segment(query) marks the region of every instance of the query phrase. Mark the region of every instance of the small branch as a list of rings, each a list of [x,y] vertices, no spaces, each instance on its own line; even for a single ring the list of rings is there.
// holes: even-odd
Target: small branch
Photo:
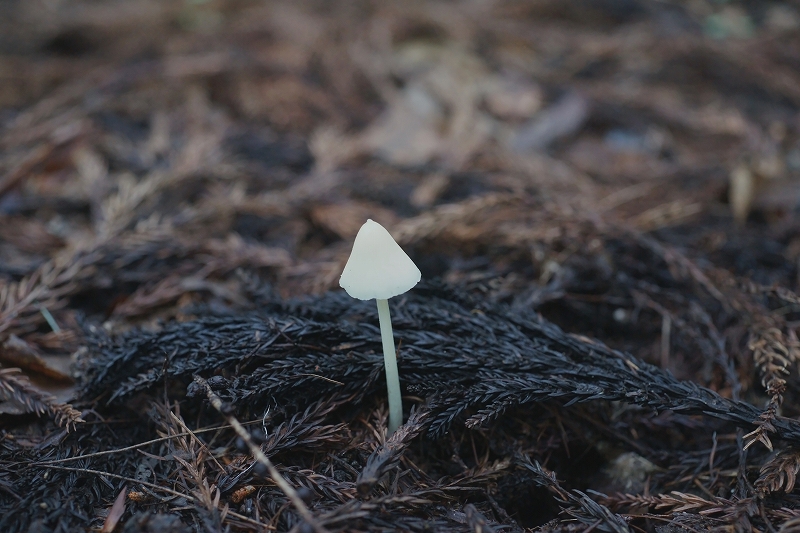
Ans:
[[[233,426],[227,425],[203,428],[195,430],[191,432],[183,432],[142,442],[126,447],[92,453],[33,463],[33,466],[42,466],[67,462],[89,458],[106,455],[125,452],[133,450],[157,443],[167,441],[181,437],[214,431],[218,431],[231,428]],[[241,425],[259,424],[262,420],[252,420]],[[21,463],[12,463],[12,465],[23,464]]]

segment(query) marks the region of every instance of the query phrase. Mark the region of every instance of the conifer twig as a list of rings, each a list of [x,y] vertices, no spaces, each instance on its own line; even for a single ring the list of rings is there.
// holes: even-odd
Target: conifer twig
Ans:
[[[11,401],[38,415],[49,413],[59,426],[66,426],[67,430],[74,428],[77,423],[84,422],[79,411],[75,409],[69,404],[61,403],[53,396],[39,389],[23,374],[19,368],[1,368],[0,373],[0,400]]]
[[[304,520],[318,533],[325,533],[327,530],[319,524],[296,491],[283,477],[271,461],[261,450],[235,416],[226,409],[220,397],[213,392],[205,379],[195,375],[193,379],[205,392],[212,406],[225,417],[228,423],[245,443],[256,460],[267,468],[271,478],[290,500]]]

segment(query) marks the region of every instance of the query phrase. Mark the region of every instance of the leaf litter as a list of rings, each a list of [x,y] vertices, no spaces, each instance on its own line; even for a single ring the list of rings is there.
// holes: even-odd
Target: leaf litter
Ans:
[[[800,14],[792,3],[648,2],[333,2],[321,10],[312,2],[198,2],[133,0],[126,7],[74,1],[45,10],[17,0],[0,5],[0,529],[4,531],[494,531],[790,531],[800,520],[795,490],[800,442],[798,381],[798,266],[797,183],[800,155],[798,54]],[[423,271],[423,283],[392,305],[407,423],[388,437],[380,339],[373,307],[335,290],[355,232],[368,217],[385,225]]]

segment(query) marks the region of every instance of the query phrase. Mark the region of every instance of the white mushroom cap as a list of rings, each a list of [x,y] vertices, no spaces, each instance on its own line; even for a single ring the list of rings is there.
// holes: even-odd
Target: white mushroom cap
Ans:
[[[340,278],[340,285],[351,297],[362,300],[377,299],[387,299],[406,292],[415,286],[421,280],[421,272],[410,258],[402,249],[383,226],[369,219],[360,229],[356,237],[351,254]]]

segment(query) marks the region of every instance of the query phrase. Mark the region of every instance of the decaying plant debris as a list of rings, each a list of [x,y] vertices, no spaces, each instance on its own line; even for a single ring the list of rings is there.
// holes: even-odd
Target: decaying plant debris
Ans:
[[[796,215],[800,166],[800,7],[790,2],[538,1],[484,2],[281,2],[150,0],[61,2],[0,1],[0,531],[206,532],[227,531],[794,531],[800,523],[800,406],[798,360],[800,226]],[[423,282],[392,305],[407,423],[387,438],[383,364],[374,305],[350,299],[335,287],[354,236],[367,217],[386,226],[423,271]]]

